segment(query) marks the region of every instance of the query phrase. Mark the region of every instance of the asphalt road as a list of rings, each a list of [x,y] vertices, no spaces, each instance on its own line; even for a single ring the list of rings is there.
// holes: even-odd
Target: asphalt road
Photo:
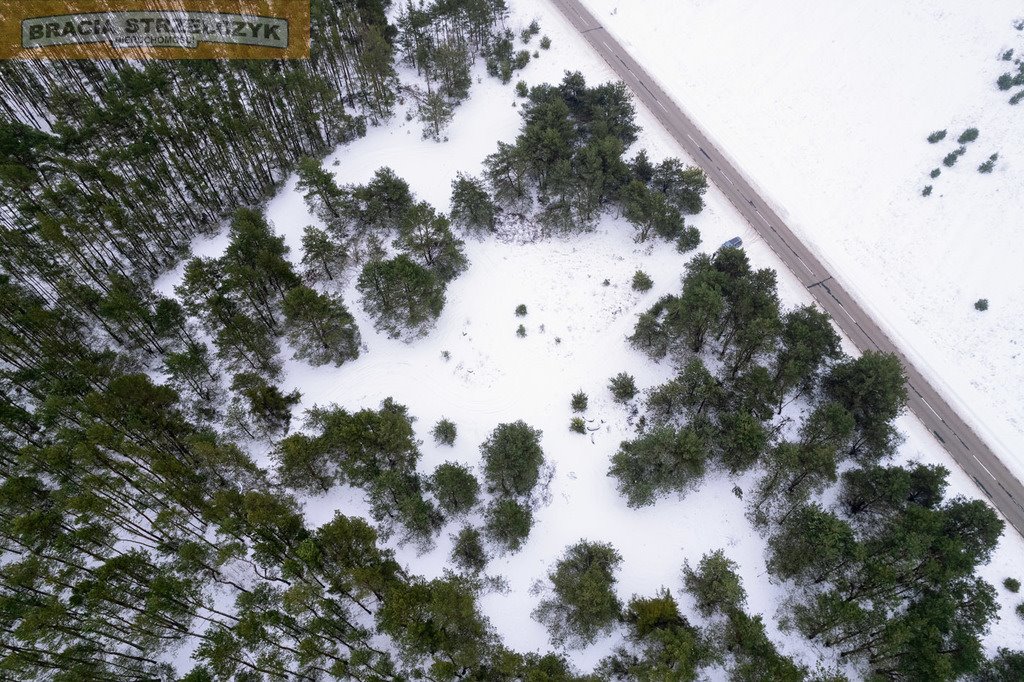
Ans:
[[[877,350],[897,355],[903,363],[908,385],[908,406],[1018,533],[1024,536],[1024,487],[991,450],[961,418],[895,345],[861,306],[831,275],[807,247],[799,240],[730,162],[724,157],[695,124],[578,0],[551,0],[555,5],[684,149],[698,164],[763,239],[807,288],[821,306],[860,350]]]

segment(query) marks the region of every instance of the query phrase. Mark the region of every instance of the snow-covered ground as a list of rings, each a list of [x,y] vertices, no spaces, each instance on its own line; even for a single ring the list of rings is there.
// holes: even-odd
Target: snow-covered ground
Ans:
[[[1019,1],[889,0],[786,0],[777,3],[746,0],[583,0],[599,19],[701,125],[847,287],[867,306],[892,337],[1022,479],[1024,475],[1024,248],[1019,207],[1024,201],[1024,136],[1020,136],[1021,105],[1008,105],[1009,92],[996,90],[995,78],[1016,68],[999,57],[1007,48],[1024,53],[1024,34],[1012,26],[1024,13]],[[980,136],[952,169],[940,163],[966,127],[978,127]],[[993,173],[984,176],[975,169],[993,153],[1000,154]],[[946,140],[928,145],[927,134],[948,128]],[[991,308],[982,314],[972,308],[978,298],[988,298]],[[920,192],[929,183],[935,190],[927,199]],[[927,174],[935,167],[943,173],[933,181]]]
[[[704,553],[720,547],[739,564],[752,612],[765,613],[770,635],[786,653],[810,664],[829,653],[811,650],[805,640],[777,631],[774,617],[787,588],[769,583],[764,560],[765,541],[744,517],[745,504],[732,493],[734,483],[749,489],[752,476],[735,482],[714,474],[683,499],[669,499],[643,510],[629,510],[605,472],[619,442],[632,436],[625,408],[612,402],[606,384],[620,370],[634,374],[641,389],[666,381],[672,370],[630,349],[625,340],[638,314],[663,294],[677,290],[686,259],[665,243],[634,245],[629,225],[609,216],[593,234],[528,243],[468,241],[469,269],[449,286],[444,312],[429,335],[410,344],[375,334],[350,280],[343,295],[360,328],[366,348],[360,358],[337,369],[287,362],[285,389],[298,388],[304,396],[293,423],[299,425],[303,409],[333,402],[350,409],[375,407],[388,395],[409,407],[423,448],[422,472],[427,473],[446,459],[478,466],[480,444],[497,424],[520,419],[543,431],[542,447],[556,470],[550,485],[551,502],[537,510],[531,538],[520,553],[491,560],[487,573],[508,578],[509,592],[487,594],[482,606],[508,645],[522,651],[550,649],[545,630],[529,616],[539,597],[529,595],[567,546],[582,538],[611,542],[624,556],[617,589],[622,600],[667,586],[693,614],[681,590],[683,561],[697,562]],[[391,166],[421,198],[447,212],[451,182],[457,171],[479,173],[484,156],[515,136],[520,124],[513,88],[484,77],[454,118],[446,144],[420,140],[418,122],[405,123],[401,112],[393,121],[329,156],[324,162],[341,183],[366,182],[380,166]],[[559,81],[566,69],[581,70],[592,84],[613,78],[611,73],[546,2],[515,1],[514,29],[536,17],[554,45],[520,75],[530,84]],[[704,213],[692,219],[703,235],[702,250],[711,251],[730,236],[743,235],[753,265],[777,269],[781,298],[790,306],[811,302],[811,298],[717,191],[711,189]],[[299,259],[302,227],[318,222],[307,210],[292,178],[268,207],[268,217]],[[337,489],[327,496],[305,501],[311,523],[327,521],[336,510],[354,514],[365,507],[357,490]],[[409,546],[397,548],[399,558],[418,574],[439,576],[445,567],[455,524],[444,531],[436,549],[421,557]],[[940,462],[955,469],[930,436],[911,418],[902,418],[899,426],[909,435],[900,457]],[[996,585],[1018,569],[1024,544],[1016,535],[1006,537],[984,575]],[[640,110],[641,141],[654,160],[681,153],[645,111]],[[569,395],[580,388],[589,394],[592,436],[569,432]],[[987,642],[992,649],[1024,640],[1024,626],[1009,606]],[[428,432],[441,416],[454,420],[460,432],[454,448],[436,447]],[[589,669],[617,643],[614,635],[569,656],[580,668]],[[629,287],[635,270],[644,269],[655,281],[654,289],[640,296]],[[217,256],[227,244],[223,236],[196,243],[195,252]],[[950,488],[977,495],[963,474],[954,469]],[[160,282],[166,292],[180,276],[180,269]],[[523,320],[512,313],[520,302],[529,308]],[[521,321],[528,330],[524,339],[514,333]]]

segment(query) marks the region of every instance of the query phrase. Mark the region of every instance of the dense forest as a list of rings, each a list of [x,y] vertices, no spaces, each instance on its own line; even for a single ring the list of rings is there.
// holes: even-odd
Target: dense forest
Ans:
[[[483,176],[458,175],[449,216],[420,200],[393,170],[381,167],[366,184],[339,185],[319,159],[391,118],[402,101],[413,102],[426,138],[442,140],[455,108],[470,95],[474,63],[505,84],[530,61],[535,24],[513,32],[504,0],[438,0],[392,7],[387,0],[313,0],[312,58],[293,62],[0,62],[0,566],[0,678],[88,680],[690,680],[718,667],[735,680],[841,680],[839,670],[808,669],[781,653],[768,637],[762,616],[749,613],[736,566],[720,551],[682,568],[679,584],[698,606],[690,618],[668,589],[657,585],[623,603],[613,588],[622,557],[611,544],[581,540],[555,561],[533,616],[551,632],[552,653],[521,653],[508,648],[480,609],[480,598],[502,582],[485,572],[490,558],[522,550],[553,473],[539,430],[521,420],[497,424],[480,446],[480,473],[450,462],[423,474],[414,414],[391,398],[352,412],[330,404],[307,411],[301,429],[291,422],[301,394],[282,390],[284,341],[297,359],[314,366],[340,366],[362,353],[361,332],[334,283],[351,274],[363,308],[379,332],[414,343],[443,311],[448,284],[468,268],[464,242],[529,225],[546,239],[593,229],[601,215],[621,215],[636,241],[689,253],[701,240],[686,218],[703,210],[704,174],[672,158],[654,164],[637,145],[635,110],[623,84],[590,85],[576,72],[556,84],[519,89],[522,130],[486,157]],[[987,660],[979,641],[995,614],[995,590],[975,575],[1001,535],[1003,523],[983,502],[945,495],[947,470],[892,464],[906,391],[898,361],[883,355],[843,356],[829,319],[811,307],[783,309],[772,270],[755,270],[740,249],[692,256],[679,291],[640,315],[629,344],[675,368],[673,379],[639,396],[628,374],[613,377],[610,388],[625,410],[635,409],[636,435],[613,454],[609,473],[630,508],[688,492],[707,475],[758,471],[758,485],[744,494],[750,517],[769,538],[768,570],[790,590],[784,624],[876,680],[1017,680],[1024,676],[1024,654],[1005,650]],[[263,205],[291,173],[322,227],[308,227],[295,256],[264,216]],[[447,572],[429,581],[399,563],[387,540],[429,549],[451,521],[459,525]],[[339,513],[319,527],[306,522],[299,499],[340,485],[363,490],[370,511],[366,518]],[[583,646],[617,629],[625,638],[593,671],[575,671],[560,650]],[[229,245],[218,258],[192,258],[189,243],[224,228]],[[185,274],[173,297],[154,292],[155,278],[182,262]],[[455,443],[457,414],[432,426],[437,444]],[[251,451],[270,448],[274,466],[258,467]],[[799,420],[783,408],[805,404]]]

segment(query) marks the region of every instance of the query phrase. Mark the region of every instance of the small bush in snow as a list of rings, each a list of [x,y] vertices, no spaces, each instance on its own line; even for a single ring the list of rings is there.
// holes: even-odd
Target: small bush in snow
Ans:
[[[614,398],[618,402],[625,403],[634,397],[638,393],[635,383],[634,377],[624,372],[621,372],[610,380],[609,387]]]
[[[743,608],[746,602],[746,593],[737,572],[738,567],[736,563],[726,557],[721,549],[704,555],[695,570],[687,562],[684,566],[684,582],[686,590],[696,599],[698,612],[707,618],[717,612],[726,613],[732,610]]]
[[[979,132],[977,128],[972,127],[965,130],[958,138],[958,143],[962,145],[967,143],[972,142],[978,138]]]
[[[521,32],[520,36],[523,43],[529,43],[533,36],[538,34],[540,31],[539,23],[535,20],[530,23],[528,27]]]
[[[1013,84],[1013,76],[1009,73],[1003,73],[997,80],[997,85],[1000,90],[1007,90],[1011,88]]]
[[[490,540],[499,546],[502,551],[515,552],[522,547],[529,535],[533,522],[533,515],[531,509],[513,499],[504,499],[493,502],[488,508],[485,514],[485,533]]]
[[[979,311],[988,311],[989,303],[987,299],[982,298],[982,299],[977,300],[974,304],[975,309]]]
[[[945,138],[947,130],[943,129],[943,130],[936,131],[929,134],[927,138],[928,142],[933,144],[938,142]]]
[[[694,250],[700,244],[701,240],[699,230],[691,226],[686,226],[676,241],[676,248],[678,252],[685,253]]]
[[[1024,620],[1024,602],[1021,603],[1016,606],[1015,611],[1019,617],[1023,620]]]
[[[451,358],[451,354],[448,350],[444,350],[441,354],[443,359],[448,362]]]
[[[1010,48],[1003,53],[1001,57],[1003,61],[1010,61],[1012,58],[1014,52],[1014,48]]]
[[[524,304],[519,304],[515,310],[515,315],[519,317],[523,317],[527,315],[527,306]]]
[[[604,287],[610,286],[610,280],[606,278],[602,282],[602,286],[606,286]]]
[[[517,96],[524,98],[528,97],[528,89],[527,85],[525,81],[520,81],[516,84],[515,89]]]
[[[1023,99],[1024,99],[1024,89],[1012,96],[1008,101],[1010,105],[1015,105]]]
[[[490,492],[506,497],[528,497],[540,479],[540,471],[545,459],[540,443],[542,432],[520,420],[512,423],[499,424],[480,448],[484,464],[484,475]]]
[[[941,173],[941,169],[937,168],[934,168],[930,173],[930,177],[934,179],[934,178],[938,177]]]
[[[527,335],[526,329],[524,325],[520,324],[517,329],[516,331],[516,335],[521,338],[523,338]]]
[[[451,556],[453,563],[464,570],[473,573],[478,573],[486,567],[488,558],[482,540],[482,535],[478,529],[466,526],[459,532],[457,536],[453,536],[454,541]]]
[[[959,155],[954,151],[946,155],[943,159],[943,164],[948,167],[951,167],[955,164],[959,157]]]
[[[571,407],[574,412],[583,412],[587,409],[588,403],[588,395],[581,390],[573,394],[571,398]]]
[[[632,287],[635,291],[642,292],[648,292],[653,286],[653,281],[645,272],[638,270],[634,275],[632,281]]]
[[[1021,585],[1020,581],[1011,577],[1007,577],[1003,582],[1004,588],[1013,593],[1017,593],[1019,590]]]
[[[551,45],[551,39],[547,36],[543,36],[540,42],[540,47],[545,50],[549,49]]]
[[[468,468],[458,463],[446,462],[438,466],[430,477],[429,484],[440,506],[448,516],[459,516],[467,513],[475,507],[479,499],[480,484]]]
[[[586,434],[586,425],[585,420],[581,417],[572,417],[569,427],[570,431],[582,434]]]
[[[439,445],[446,445],[450,446],[454,444],[457,436],[457,429],[455,424],[451,421],[447,419],[442,419],[437,422],[432,431],[432,435],[435,441]]]
[[[922,191],[922,196],[928,197],[931,194],[933,189],[932,185],[926,185]]]
[[[990,156],[988,160],[979,165],[978,170],[981,173],[991,173],[994,167],[994,162],[998,159],[998,155],[999,154],[995,153]]]

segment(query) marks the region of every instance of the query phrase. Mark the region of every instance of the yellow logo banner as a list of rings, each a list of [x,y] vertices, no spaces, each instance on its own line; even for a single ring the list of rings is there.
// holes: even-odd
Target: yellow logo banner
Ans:
[[[310,46],[310,0],[0,0],[0,59],[308,59]]]

